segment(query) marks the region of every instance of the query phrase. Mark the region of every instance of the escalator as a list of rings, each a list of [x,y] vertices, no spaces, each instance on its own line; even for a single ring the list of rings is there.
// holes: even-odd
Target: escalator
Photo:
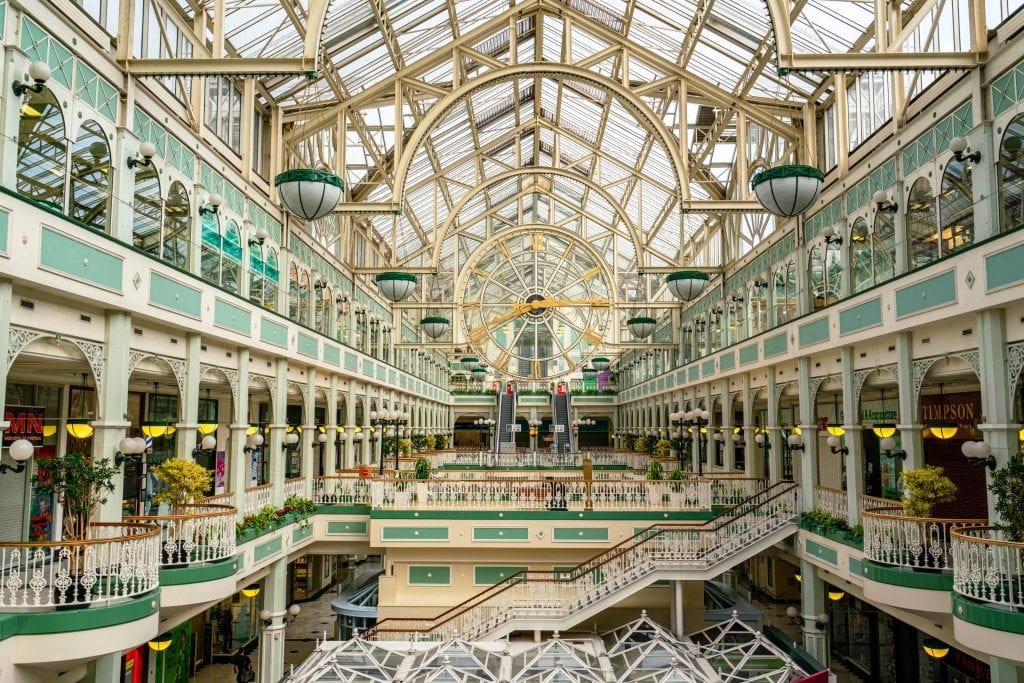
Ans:
[[[567,386],[561,385],[552,398],[552,423],[554,431],[553,447],[556,453],[569,453],[574,451],[570,420],[571,410],[570,394]]]

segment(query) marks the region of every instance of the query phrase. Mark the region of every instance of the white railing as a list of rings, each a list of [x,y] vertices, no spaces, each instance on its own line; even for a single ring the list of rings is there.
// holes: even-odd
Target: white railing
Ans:
[[[799,513],[798,487],[790,482],[767,489],[755,499],[733,508],[725,518],[703,526],[669,524],[653,526],[567,572],[526,571],[512,576],[433,618],[396,618],[383,620],[363,637],[384,640],[442,640],[456,636],[470,640],[483,640],[489,634],[519,618],[554,620],[564,620],[599,603],[613,604],[618,593],[629,585],[654,580],[653,573],[660,570],[677,571],[707,571],[793,521]]]
[[[211,496],[202,499],[201,503],[220,505],[234,505],[235,499],[235,494],[230,492],[228,493],[224,493]]]
[[[711,484],[709,480],[685,481],[615,480],[586,482],[580,479],[568,480],[551,478],[528,480],[433,480],[415,481],[375,480],[370,484],[371,504],[374,508],[492,509],[509,510],[643,510],[686,511],[711,509]]]
[[[836,488],[821,486],[815,487],[815,494],[814,507],[824,511],[833,517],[848,520],[847,492]]]
[[[93,523],[88,526],[89,539],[82,541],[26,542],[0,542],[0,610],[29,607],[83,606],[142,595],[158,586],[161,548],[160,527],[150,524],[114,523]]]
[[[554,453],[538,451],[522,453],[495,453],[487,451],[444,451],[435,453],[421,454],[431,462],[431,467],[435,469],[442,467],[482,467],[498,469],[522,469],[559,467],[566,468],[581,468],[583,459],[590,458],[593,467],[616,467],[646,471],[651,456],[629,452],[599,451],[588,451],[572,453]],[[415,461],[419,456],[408,458],[402,458],[399,463],[399,470],[412,470],[415,466]]]
[[[987,519],[947,519],[907,517],[900,507],[866,508],[861,515],[864,529],[864,557],[877,563],[915,569],[946,570],[952,569],[951,532],[956,528],[983,526],[987,524]]]
[[[283,493],[286,498],[292,496],[305,497],[305,488],[306,480],[303,476],[298,478],[286,479],[283,485]]]
[[[862,494],[858,494],[858,513],[862,514],[865,509],[885,507],[891,507],[899,504],[900,501]]]
[[[343,477],[335,476],[321,476],[313,478],[313,501],[318,504],[363,505],[369,504],[370,499],[369,488],[370,479],[364,478]]]
[[[271,505],[272,489],[271,483],[258,486],[246,488],[245,493],[243,514],[248,515],[257,513],[265,507]]]
[[[953,578],[953,590],[959,594],[978,601],[1002,605],[1024,611],[1024,543],[1007,541],[1005,531],[992,527],[955,528],[952,532]]]
[[[544,470],[516,469],[512,470],[449,469],[431,471],[430,479],[437,480],[516,480],[553,478],[563,480],[583,480],[582,470]],[[592,480],[610,480],[614,479],[635,480],[647,480],[646,472],[625,470],[593,470],[592,475]]]
[[[235,510],[234,506],[198,503],[185,506],[174,515],[125,517],[124,521],[132,523],[155,524],[161,528],[161,566],[171,566],[215,561],[234,556],[236,547]]]
[[[727,478],[712,478],[712,501],[715,506],[730,505],[735,505],[764,491],[768,485],[768,481],[764,478],[751,478],[729,477]]]

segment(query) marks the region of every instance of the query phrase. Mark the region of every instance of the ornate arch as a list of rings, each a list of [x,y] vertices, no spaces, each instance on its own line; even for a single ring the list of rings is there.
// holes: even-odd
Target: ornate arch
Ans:
[[[105,345],[101,343],[64,335],[17,326],[12,324],[9,328],[9,341],[6,371],[9,371],[18,355],[33,342],[45,338],[53,338],[57,344],[63,341],[68,341],[77,347],[88,363],[96,385],[97,396],[101,393],[104,378],[105,360]]]

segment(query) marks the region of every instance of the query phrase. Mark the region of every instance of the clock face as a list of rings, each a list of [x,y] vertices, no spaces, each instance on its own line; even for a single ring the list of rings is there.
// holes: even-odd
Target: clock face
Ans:
[[[473,253],[466,265],[468,273],[462,299],[462,309],[468,341],[491,368],[505,375],[528,379],[544,379],[567,374],[584,363],[598,348],[606,332],[610,315],[609,296],[612,288],[595,255],[579,240],[565,234],[524,229],[503,234],[495,241]]]

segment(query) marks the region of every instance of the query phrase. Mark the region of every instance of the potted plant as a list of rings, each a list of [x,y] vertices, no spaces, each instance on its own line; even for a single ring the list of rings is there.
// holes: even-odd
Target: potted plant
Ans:
[[[670,441],[666,439],[660,439],[656,442],[654,450],[655,455],[661,458],[670,458],[672,446]]]
[[[67,453],[51,458],[40,464],[38,472],[32,478],[32,483],[38,494],[52,494],[62,509],[63,521],[60,540],[71,541],[82,541],[90,539],[89,523],[97,508],[106,502],[108,496],[114,489],[113,479],[120,471],[108,460],[104,459],[97,462],[81,453]],[[68,561],[70,584],[63,591],[55,584],[53,602],[60,608],[72,608],[85,606],[87,586],[82,583],[81,573],[88,568],[80,565],[81,559],[74,548],[68,548],[71,552]]]
[[[152,499],[153,504],[167,503],[172,515],[183,515],[188,513],[190,505],[207,493],[212,482],[212,473],[200,464],[181,458],[171,458],[150,469],[155,478],[163,484],[164,488],[156,493]],[[190,552],[187,546],[190,540],[179,536],[184,525],[179,524],[174,528],[179,535],[176,539],[164,538],[162,563],[164,567],[179,567],[188,565]],[[165,535],[172,533],[169,526],[164,526]]]
[[[999,517],[1000,522],[997,526],[1005,533],[1009,540],[1019,543],[1024,543],[1024,453],[1019,451],[1010,457],[1005,466],[998,469],[991,476],[992,482],[988,488],[996,496],[995,510]]]
[[[448,439],[447,435],[443,434],[439,434],[435,436],[435,446],[437,450],[445,450],[448,446]]]
[[[902,472],[900,476],[904,486],[904,494],[902,500],[902,506],[906,516],[924,518],[931,517],[934,505],[941,503],[952,502],[955,498],[957,487],[950,479],[943,474],[944,470],[940,467],[926,465],[919,468]]]
[[[436,446],[436,437],[433,435],[426,435],[425,440],[425,446],[427,450],[434,450]]]
[[[652,460],[649,464],[647,474],[647,479],[656,481],[663,479],[663,466],[659,460]]]
[[[622,445],[625,450],[629,451],[633,451],[635,447],[636,440],[637,440],[635,435],[631,433],[628,433],[623,436],[622,441]]]
[[[415,478],[419,480],[425,480],[430,478],[430,472],[431,468],[429,460],[424,457],[420,457],[414,462],[415,474]]]

